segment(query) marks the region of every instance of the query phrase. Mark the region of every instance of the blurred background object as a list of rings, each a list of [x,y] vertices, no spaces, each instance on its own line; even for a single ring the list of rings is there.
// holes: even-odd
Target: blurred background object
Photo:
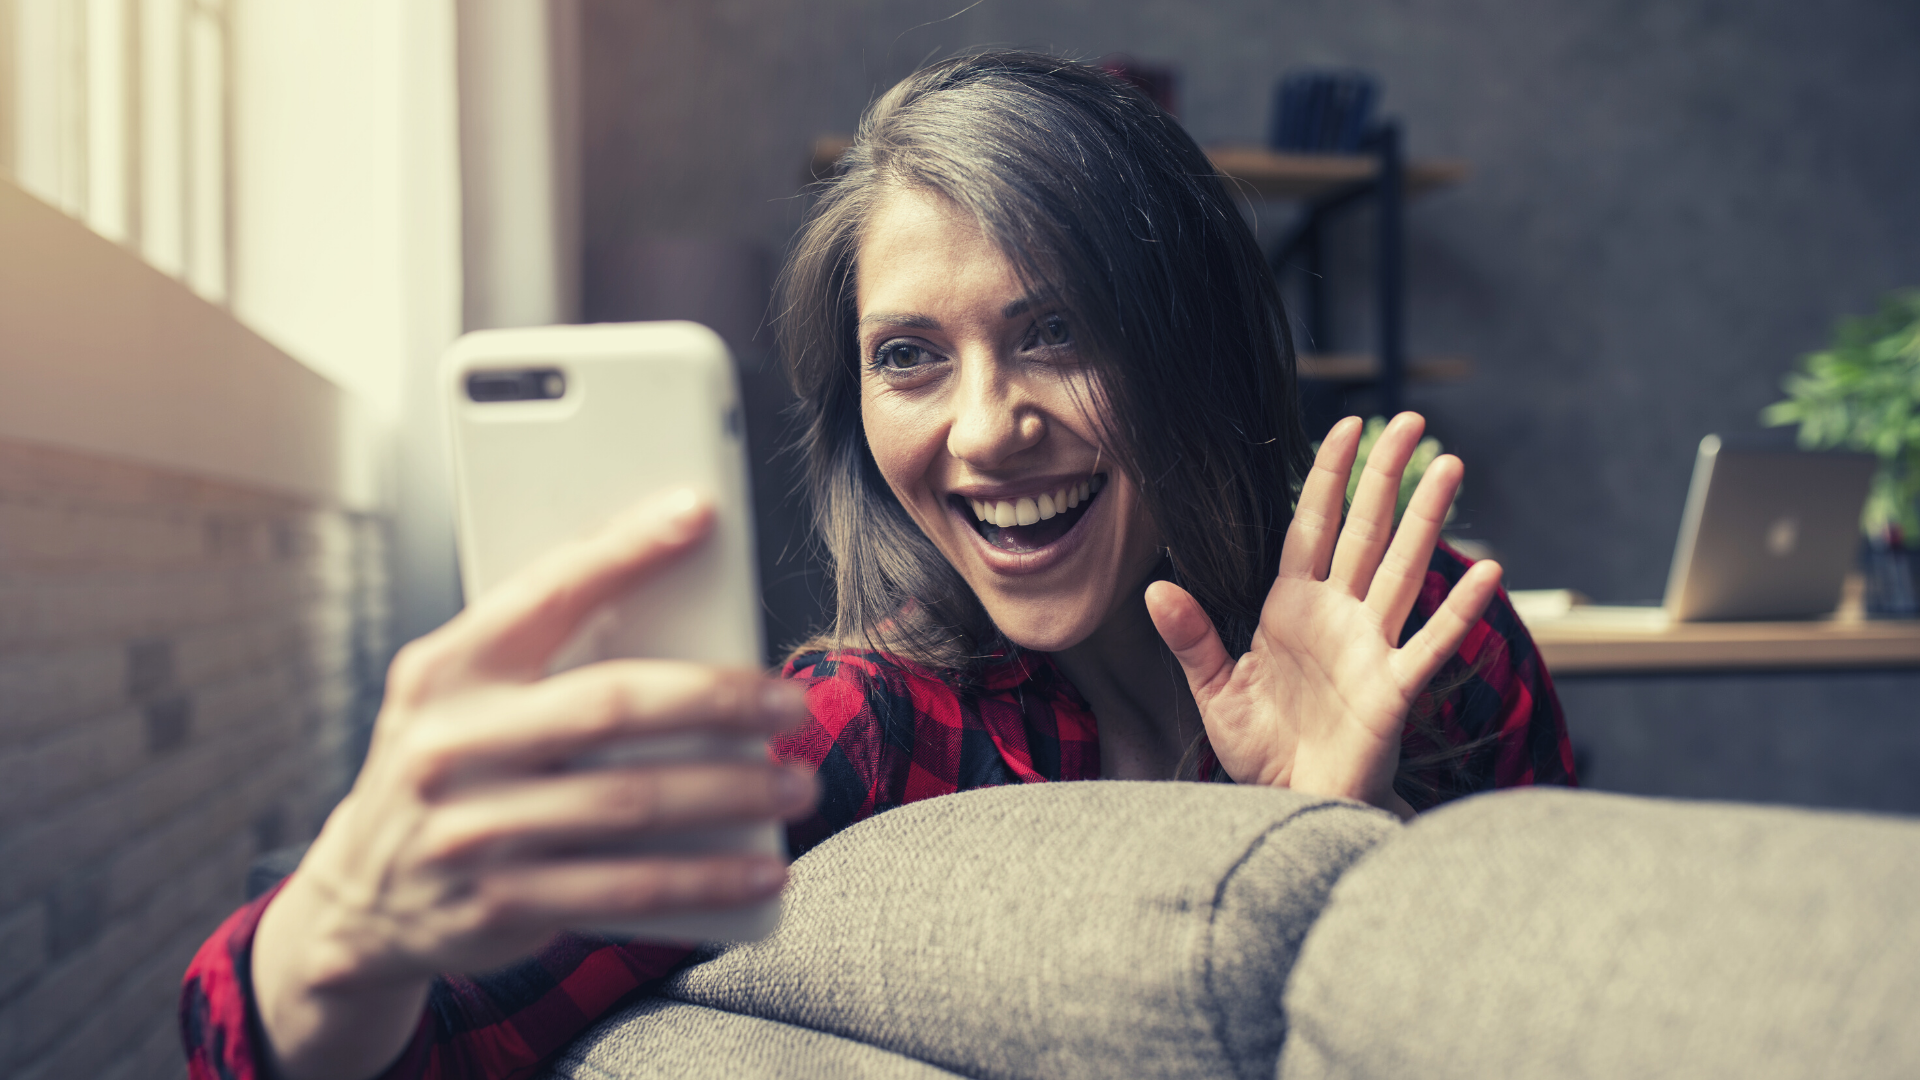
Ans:
[[[1352,153],[1361,149],[1370,130],[1378,88],[1375,78],[1362,71],[1302,71],[1288,74],[1276,85],[1268,145],[1278,151],[1317,153]]]
[[[1899,617],[1920,615],[1920,444],[1920,290],[1909,289],[1887,296],[1874,316],[1843,319],[1830,348],[1803,356],[1799,369],[1782,382],[1790,397],[1767,407],[1761,418],[1770,425],[1798,425],[1798,443],[1806,449],[1846,448],[1875,454],[1880,461],[1861,521],[1866,610],[1869,614]]]

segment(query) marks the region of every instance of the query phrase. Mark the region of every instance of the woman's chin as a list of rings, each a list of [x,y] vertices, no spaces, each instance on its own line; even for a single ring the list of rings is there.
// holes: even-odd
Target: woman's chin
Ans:
[[[1058,605],[1047,605],[1047,610],[1034,610],[1034,606],[1024,603],[998,605],[989,603],[987,607],[989,616],[1005,638],[1024,650],[1051,653],[1066,650],[1085,641],[1098,627],[1100,620],[1098,612],[1066,613],[1057,610]]]

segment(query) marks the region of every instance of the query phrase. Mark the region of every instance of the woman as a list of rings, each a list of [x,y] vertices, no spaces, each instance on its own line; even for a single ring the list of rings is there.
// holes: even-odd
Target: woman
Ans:
[[[1430,466],[1397,532],[1392,517],[1401,473],[1422,428],[1417,416],[1397,417],[1375,447],[1344,525],[1342,502],[1360,431],[1351,419],[1330,433],[1310,467],[1295,415],[1291,345],[1271,278],[1221,182],[1175,122],[1100,71],[1046,57],[1000,53],[948,61],[911,77],[876,103],[800,240],[782,283],[781,337],[803,404],[813,497],[839,592],[834,630],[789,661],[784,682],[681,664],[618,661],[540,679],[547,657],[587,611],[700,539],[708,512],[691,494],[656,502],[548,560],[401,653],[364,771],[291,879],[229,920],[194,960],[183,996],[183,1025],[198,1074],[290,1077],[489,1076],[525,1073],[622,998],[671,972],[686,950],[564,933],[566,927],[759,900],[779,890],[784,868],[752,857],[579,859],[540,852],[602,835],[787,817],[795,855],[854,820],[914,799],[990,784],[1111,777],[1194,778],[1268,784],[1361,799],[1405,815],[1466,790],[1571,779],[1570,755],[1552,688],[1498,588],[1499,569],[1434,547],[1461,473],[1452,457]],[[656,767],[567,774],[551,768],[612,737],[701,726],[772,733],[783,764]]]

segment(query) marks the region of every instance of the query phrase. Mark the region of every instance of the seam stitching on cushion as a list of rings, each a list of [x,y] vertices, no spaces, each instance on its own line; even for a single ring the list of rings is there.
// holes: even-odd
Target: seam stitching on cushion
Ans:
[[[1219,996],[1215,988],[1215,941],[1225,892],[1231,882],[1244,866],[1267,842],[1274,832],[1286,825],[1297,813],[1290,813],[1276,822],[1271,822],[1251,840],[1241,854],[1221,877],[1217,884],[1208,913],[1203,960],[1202,987],[1206,1000],[1205,1013],[1215,1041],[1223,1057],[1238,1076],[1243,1073],[1242,1064],[1226,1039],[1224,1010],[1220,1006]]]
[[[1326,801],[1290,811],[1261,830],[1218,881],[1207,916],[1202,971],[1202,989],[1207,1001],[1206,1013],[1209,1026],[1223,1056],[1238,1074],[1243,1072],[1241,1062],[1226,1039],[1224,1010],[1219,1007],[1219,996],[1215,989],[1214,945],[1225,892],[1232,881],[1248,862],[1280,831],[1308,816],[1334,810],[1353,809],[1349,803]],[[1290,1027],[1281,1000],[1272,1004],[1290,1033]],[[1335,884],[1361,860],[1356,858],[1336,877]],[[1387,841],[1381,840],[1371,845],[1361,858]],[[1311,923],[1302,937],[1302,944],[1312,928]],[[1317,924],[1321,914],[1317,910],[1312,923]],[[1284,1036],[1281,1049],[1284,1053],[1285,1040]]]

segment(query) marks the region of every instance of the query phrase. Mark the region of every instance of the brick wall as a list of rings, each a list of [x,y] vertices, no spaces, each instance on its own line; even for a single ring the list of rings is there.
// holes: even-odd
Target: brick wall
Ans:
[[[309,838],[352,776],[374,713],[387,657],[387,524],[382,520],[229,483],[0,439],[0,1075],[22,1080],[80,1077],[125,1080],[184,1075],[174,1011],[179,977],[197,944],[242,898],[245,867],[259,851]]]

